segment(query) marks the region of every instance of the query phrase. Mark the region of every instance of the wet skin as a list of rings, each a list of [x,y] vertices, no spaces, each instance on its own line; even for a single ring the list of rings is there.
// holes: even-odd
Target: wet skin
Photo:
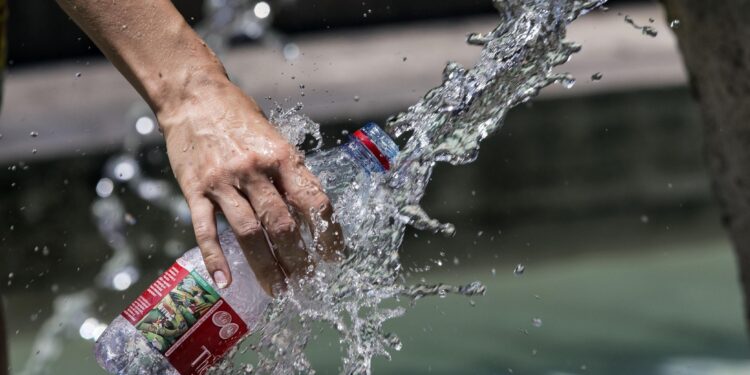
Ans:
[[[285,277],[301,276],[310,269],[309,251],[314,250],[331,260],[344,248],[340,226],[331,222],[333,210],[317,179],[304,166],[302,156],[269,123],[256,103],[229,80],[220,61],[185,21],[169,0],[142,2],[83,0],[58,0],[59,4],[86,33],[147,102],[156,115],[164,135],[172,169],[190,207],[196,237],[208,270],[219,287],[227,287],[233,278],[219,244],[215,215],[220,212],[226,217],[262,287],[270,294],[284,286]],[[294,217],[298,217],[320,237],[315,249],[306,249],[301,239],[299,222]],[[0,301],[0,375],[4,375],[8,368],[4,327]]]
[[[58,0],[59,4],[90,37],[147,102],[156,115],[165,139],[172,169],[191,210],[195,235],[207,268],[219,288],[231,284],[232,274],[219,245],[215,214],[221,212],[229,223],[262,287],[272,295],[288,276],[301,276],[311,268],[310,251],[315,250],[327,258],[333,259],[344,247],[340,226],[330,221],[334,211],[317,178],[303,165],[303,157],[268,121],[255,101],[230,82],[220,61],[184,20],[169,0],[156,0],[148,2],[121,2],[86,0]],[[300,233],[301,222],[319,235],[317,249],[306,249]]]

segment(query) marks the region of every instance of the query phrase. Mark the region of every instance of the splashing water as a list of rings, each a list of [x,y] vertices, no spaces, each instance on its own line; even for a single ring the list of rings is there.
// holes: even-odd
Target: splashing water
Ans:
[[[390,133],[404,140],[405,146],[390,173],[361,188],[368,191],[369,200],[339,199],[357,204],[337,207],[337,221],[359,230],[346,233],[349,255],[340,265],[320,264],[312,278],[301,281],[273,303],[265,318],[266,324],[253,338],[235,350],[234,355],[250,350],[257,351],[260,356],[256,364],[235,365],[230,359],[215,368],[214,373],[315,373],[303,351],[312,337],[312,325],[318,321],[336,329],[345,348],[340,372],[350,374],[370,373],[372,359],[376,356],[389,357],[391,351],[400,350],[401,344],[397,336],[383,331],[384,322],[404,314],[406,307],[384,307],[381,302],[406,298],[414,301],[427,296],[457,294],[471,296],[484,294],[484,286],[476,281],[465,286],[435,285],[406,285],[398,255],[406,224],[417,229],[452,235],[456,228],[431,218],[419,205],[436,162],[448,162],[455,165],[469,163],[476,158],[482,140],[500,128],[509,109],[536,96],[542,88],[557,82],[569,88],[575,81],[570,75],[551,73],[554,67],[567,61],[581,47],[564,41],[566,25],[607,0],[494,0],[500,15],[499,26],[487,34],[471,34],[468,43],[484,47],[479,60],[470,70],[452,62],[445,69],[444,82],[407,111],[390,119],[387,125]],[[116,255],[100,275],[101,289],[127,289],[139,276],[129,271],[137,270],[133,250],[123,241]],[[319,126],[301,113],[299,106],[290,110],[276,109],[270,116],[290,142],[300,145],[308,135],[320,141]],[[95,296],[82,294],[75,312],[62,307],[55,309],[55,317],[61,320],[56,327],[92,327],[92,336],[100,327],[79,317],[96,315],[89,309]],[[136,192],[150,203],[162,202],[167,211],[185,212],[178,200],[171,199],[172,194],[161,188],[161,181],[146,181],[137,175],[127,183],[138,182]],[[106,222],[97,213],[118,212],[108,225],[100,228],[108,239],[117,237],[125,220],[126,210],[103,206],[114,203],[107,193],[93,210],[99,222]],[[40,373],[57,353],[51,350],[40,350],[50,355],[29,362],[26,373]],[[50,325],[38,339],[37,344],[49,344],[66,333]],[[128,275],[128,283],[114,282],[120,275]]]
[[[93,202],[91,209],[94,220],[101,235],[111,248],[112,254],[100,269],[91,287],[72,293],[59,294],[54,298],[51,316],[43,323],[34,341],[32,350],[21,373],[25,375],[54,373],[52,364],[63,355],[63,341],[78,336],[85,340],[95,340],[106,326],[100,322],[101,314],[93,308],[106,292],[127,290],[140,279],[138,250],[127,236],[127,225],[132,225],[134,218],[127,213],[124,203],[118,195],[113,193],[116,188],[128,188],[144,201],[168,213],[180,224],[189,225],[190,219],[188,206],[178,190],[173,188],[167,178],[151,178],[141,174],[137,156],[139,148],[155,136],[155,122],[150,111],[141,101],[134,103],[125,117],[127,122],[135,124],[135,132],[128,133],[123,143],[123,149],[120,154],[112,156],[105,167],[105,174],[96,186],[96,192],[99,198]],[[196,27],[213,50],[220,54],[225,51],[232,37],[243,36],[281,48],[285,58],[292,61],[299,53],[297,45],[287,42],[287,37],[278,31],[271,28],[271,16],[258,17],[253,10],[260,2],[256,0],[218,0],[205,2],[205,20]],[[175,257],[187,246],[172,238],[164,249],[168,256]],[[296,0],[266,0],[266,6],[281,9],[285,6],[293,5]],[[39,131],[31,131],[28,136],[35,138],[40,137]],[[314,130],[308,127],[300,127],[309,133]],[[97,322],[92,329],[83,329],[92,326],[91,322]],[[80,71],[74,76],[81,77]]]
[[[636,23],[632,18],[631,16],[627,15],[624,16],[624,21],[629,24],[634,28],[640,30],[645,35],[650,37],[654,37],[658,36],[658,31],[654,28],[650,26],[646,25],[641,26],[637,24]]]
[[[435,163],[466,164],[476,159],[481,141],[501,127],[505,116],[510,109],[535,97],[541,89],[557,82],[569,88],[575,81],[570,75],[553,73],[553,68],[564,63],[580,49],[579,45],[564,41],[566,26],[580,16],[602,5],[607,0],[494,0],[500,15],[499,25],[489,33],[469,35],[468,43],[484,47],[479,60],[470,70],[452,62],[445,69],[443,83],[429,92],[407,111],[389,119],[387,129],[393,136],[405,139],[405,145],[392,170],[366,187],[369,199],[356,207],[349,205],[336,208],[341,226],[359,229],[346,234],[349,255],[340,265],[321,264],[312,278],[301,281],[273,303],[266,316],[266,324],[258,334],[258,344],[245,343],[234,354],[251,349],[258,352],[259,360],[255,366],[234,366],[230,360],[217,367],[215,373],[247,373],[248,369],[260,373],[315,373],[303,350],[312,337],[312,323],[323,322],[336,330],[344,347],[341,372],[348,374],[370,374],[373,356],[390,356],[390,350],[400,350],[401,344],[397,336],[383,331],[383,323],[405,313],[405,307],[385,308],[381,302],[406,297],[412,300],[434,295],[443,296],[452,293],[470,296],[484,294],[484,286],[478,281],[465,286],[433,285],[405,285],[398,254],[406,224],[422,230],[452,234],[454,227],[430,218],[419,205]],[[319,126],[300,113],[300,106],[290,111],[276,110],[271,117],[290,141],[299,144],[309,132],[319,140]]]

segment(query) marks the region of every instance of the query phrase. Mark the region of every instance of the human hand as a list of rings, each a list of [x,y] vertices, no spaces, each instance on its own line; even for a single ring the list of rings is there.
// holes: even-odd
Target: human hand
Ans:
[[[152,0],[145,7],[141,2],[115,1],[57,0],[60,5],[90,37],[154,110],[165,135],[170,163],[190,207],[197,239],[209,272],[220,288],[231,284],[231,273],[218,241],[215,213],[220,210],[227,219],[262,286],[271,294],[275,285],[282,284],[285,275],[303,274],[311,265],[297,224],[287,206],[291,206],[318,238],[318,250],[324,258],[333,258],[343,247],[341,228],[331,221],[332,208],[318,181],[304,166],[302,156],[268,122],[255,102],[230,82],[220,61],[207,44],[190,28],[170,0]],[[275,248],[269,249],[264,230]]]
[[[284,276],[302,276],[310,270],[311,260],[303,242],[296,216],[300,217],[311,231],[317,234],[317,250],[324,259],[335,259],[343,248],[342,232],[340,226],[332,221],[333,209],[318,180],[303,164],[304,158],[294,146],[290,145],[265,117],[258,105],[225,77],[216,77],[195,83],[196,87],[186,91],[177,105],[160,107],[157,116],[165,137],[169,159],[175,175],[191,210],[196,238],[209,273],[221,289],[231,284],[231,272],[219,243],[215,215],[218,210],[226,217],[262,287],[270,294],[274,294],[278,286],[284,287]],[[274,249],[269,248],[264,229]]]

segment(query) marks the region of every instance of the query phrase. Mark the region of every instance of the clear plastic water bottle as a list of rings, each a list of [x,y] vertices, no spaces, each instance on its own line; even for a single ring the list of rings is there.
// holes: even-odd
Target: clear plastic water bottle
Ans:
[[[217,289],[206,269],[198,247],[187,251],[119,316],[115,318],[99,338],[95,346],[95,355],[98,363],[111,374],[154,374],[183,375],[203,374],[243,337],[256,329],[271,299],[260,286],[232,232],[228,230],[220,234],[220,242],[232,272],[233,283],[225,289]],[[398,148],[389,136],[373,122],[354,132],[346,144],[307,156],[306,165],[317,175],[338,213],[344,210],[357,210],[367,198],[358,187],[365,186],[377,174],[387,171],[398,153]],[[345,234],[357,228],[355,222],[341,222]]]

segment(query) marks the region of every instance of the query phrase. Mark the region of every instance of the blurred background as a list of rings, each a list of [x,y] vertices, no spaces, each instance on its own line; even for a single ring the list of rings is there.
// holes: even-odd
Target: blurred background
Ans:
[[[379,357],[373,364],[375,374],[646,374],[673,375],[750,373],[740,293],[732,251],[721,225],[703,163],[700,113],[690,94],[676,42],[662,8],[656,2],[612,0],[607,11],[597,11],[573,23],[567,38],[583,44],[583,51],[562,68],[579,78],[574,88],[550,87],[535,102],[512,110],[502,131],[486,139],[477,162],[462,167],[438,166],[424,202],[430,215],[458,226],[453,239],[410,231],[401,253],[409,281],[467,283],[478,279],[487,285],[487,295],[470,300],[455,296],[422,300],[389,326],[405,343],[390,361]],[[111,320],[194,240],[152,116],[127,82],[106,62],[87,37],[49,0],[10,1],[9,57],[0,130],[0,288],[7,304],[13,374],[102,374],[92,356],[91,327]],[[464,44],[468,32],[491,30],[498,20],[490,1],[371,0],[202,1],[179,1],[175,3],[220,53],[232,77],[269,110],[275,101],[287,108],[303,102],[304,112],[320,123],[328,146],[368,120],[379,122],[415,103],[427,90],[441,83],[441,71],[448,60],[471,65],[480,49]],[[340,351],[332,336],[324,334],[308,350],[320,374],[337,373]],[[83,309],[99,320],[47,322],[51,315],[79,314]],[[33,343],[39,333],[54,336],[55,351]],[[625,21],[626,16],[659,32],[653,38]],[[113,277],[101,268],[117,254]]]

